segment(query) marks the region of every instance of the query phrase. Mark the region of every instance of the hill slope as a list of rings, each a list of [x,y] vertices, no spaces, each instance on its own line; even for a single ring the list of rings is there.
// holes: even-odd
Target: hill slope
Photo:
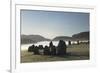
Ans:
[[[89,32],[88,31],[86,32],[82,32],[72,35],[73,38],[81,40],[89,40]]]
[[[53,41],[64,40],[68,41],[69,40],[73,40],[71,41],[76,40],[89,40],[89,32],[88,31],[86,32],[82,32],[72,35],[72,37],[66,36],[58,36],[53,39]]]
[[[53,41],[65,40],[68,41],[69,40],[73,40],[73,38],[68,36],[58,36],[54,38]]]
[[[21,35],[21,42],[22,44],[35,43],[41,41],[49,41],[50,39],[45,38],[39,35]]]

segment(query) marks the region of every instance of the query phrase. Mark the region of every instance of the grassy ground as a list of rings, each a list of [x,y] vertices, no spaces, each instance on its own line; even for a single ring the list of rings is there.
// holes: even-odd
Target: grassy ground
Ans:
[[[72,55],[58,56],[53,56],[39,55],[32,55],[34,54],[26,51],[28,50],[21,51],[21,63],[25,63],[29,62],[27,63],[32,62],[42,62],[55,61],[61,61],[74,60],[88,60],[89,58],[89,44],[88,44],[84,43],[86,44],[72,45],[68,46],[67,51],[67,52],[71,54]]]

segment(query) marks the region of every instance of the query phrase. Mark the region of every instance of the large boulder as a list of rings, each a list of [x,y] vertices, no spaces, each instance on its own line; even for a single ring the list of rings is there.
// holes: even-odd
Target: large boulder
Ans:
[[[39,47],[35,46],[33,51],[34,55],[38,55],[39,53]]]
[[[45,46],[44,49],[44,55],[50,55],[50,48],[47,46]]]
[[[56,48],[57,47],[53,46],[51,48],[51,55],[56,55]]]
[[[60,40],[57,47],[57,55],[66,55],[67,48],[66,43],[62,40]]]
[[[50,54],[52,55],[56,55],[56,47],[53,45],[52,40],[49,45],[50,49]]]
[[[31,46],[29,46],[28,51],[29,52],[33,52],[34,50],[34,46],[35,48],[34,44]]]
[[[43,45],[39,45],[38,49],[39,47],[38,51],[39,49],[39,54],[43,55],[44,50]]]

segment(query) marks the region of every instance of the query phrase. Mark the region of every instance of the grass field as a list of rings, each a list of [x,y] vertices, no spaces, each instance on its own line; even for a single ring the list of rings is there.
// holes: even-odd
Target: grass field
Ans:
[[[36,62],[43,62],[56,61],[63,61],[76,60],[89,60],[89,44],[83,43],[82,44],[76,45],[71,45],[67,47],[67,52],[71,54],[69,55],[59,56],[55,56],[41,55],[33,55],[32,51],[31,53],[26,50],[22,51],[21,52],[21,63],[25,63]]]

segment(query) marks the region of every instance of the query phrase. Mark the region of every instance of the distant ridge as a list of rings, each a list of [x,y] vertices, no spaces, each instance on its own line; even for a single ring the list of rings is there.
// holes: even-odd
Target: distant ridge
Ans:
[[[44,36],[36,35],[21,35],[21,44],[22,44],[35,43],[41,41],[49,41],[51,40],[43,37]]]
[[[72,35],[72,37],[66,36],[58,36],[53,39],[53,41],[66,40],[64,41],[73,40],[71,41],[78,40],[89,40],[89,31],[85,32],[82,32]]]
[[[75,40],[71,37],[67,36],[58,36],[54,38],[53,41],[65,40],[66,41],[71,40]]]
[[[72,35],[72,37],[68,36],[57,36],[54,38],[52,40],[53,41],[66,40],[64,41],[72,40],[70,41],[79,40],[89,40],[89,31],[85,31],[87,32],[83,32],[77,33]],[[23,44],[36,43],[42,41],[52,41],[50,40],[52,39],[48,39],[40,35],[21,35],[21,44]]]
[[[80,40],[89,40],[89,31],[85,32],[82,32],[72,35],[73,38]]]

